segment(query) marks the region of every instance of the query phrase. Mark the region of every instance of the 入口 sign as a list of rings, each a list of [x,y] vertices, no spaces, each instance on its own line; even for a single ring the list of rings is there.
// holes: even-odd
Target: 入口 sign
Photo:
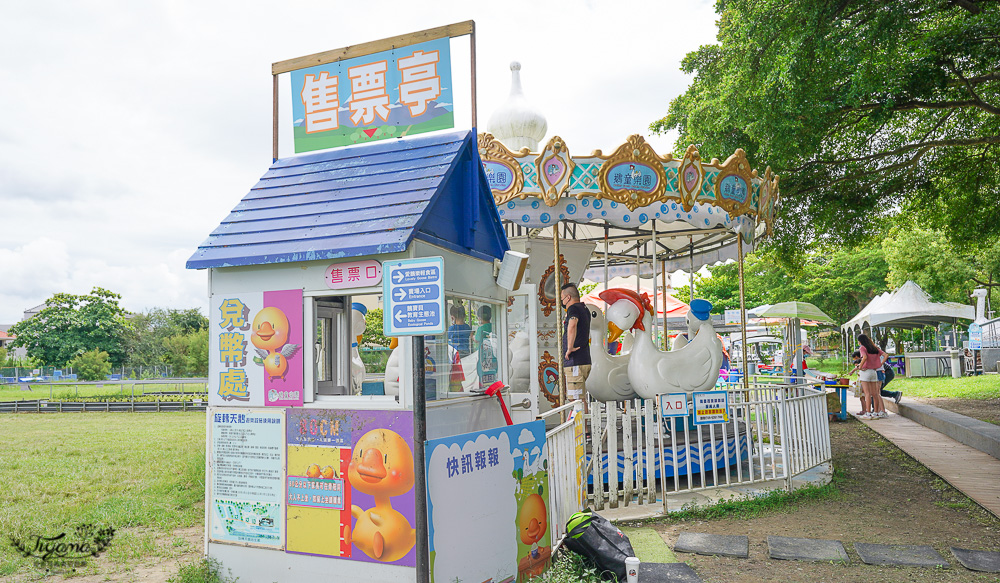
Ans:
[[[664,417],[685,417],[689,415],[688,402],[688,395],[685,393],[673,393],[671,394],[663,394],[659,395],[659,401],[660,415]]]

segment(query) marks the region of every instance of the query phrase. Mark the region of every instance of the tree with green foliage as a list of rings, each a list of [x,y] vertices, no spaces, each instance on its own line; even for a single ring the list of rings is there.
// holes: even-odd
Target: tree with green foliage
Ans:
[[[890,268],[887,276],[892,289],[900,288],[908,279],[915,282],[936,301],[950,301],[968,304],[975,274],[975,266],[955,248],[942,233],[919,228],[896,228],[882,243]]]
[[[208,372],[209,344],[209,332],[208,327],[167,337],[163,341],[165,352],[162,359],[163,363],[172,366],[173,376],[193,376],[198,377],[207,376]]]
[[[83,352],[74,357],[69,363],[77,375],[80,380],[89,381],[98,381],[105,380],[111,371],[111,366],[108,353],[100,350],[90,350],[92,351]]]
[[[703,158],[723,158],[742,147],[754,167],[769,166],[780,175],[781,209],[775,238],[787,255],[818,239],[858,243],[881,231],[885,218],[905,209],[917,212],[959,242],[977,242],[1000,235],[1000,4],[994,0],[901,0],[889,3],[848,0],[791,3],[784,0],[717,0],[718,41],[686,55],[681,70],[696,76],[686,92],[671,103],[666,116],[650,125],[653,132],[679,131],[678,150],[697,143]]]
[[[170,338],[177,336],[185,337],[197,331],[207,329],[208,321],[197,308],[185,309],[172,309],[154,308],[145,313],[136,314],[131,320],[132,328],[127,336],[126,349],[128,355],[126,364],[131,367],[150,367],[165,364],[168,353],[166,341]],[[181,341],[174,346],[185,345],[186,341]]]
[[[96,286],[89,295],[56,294],[46,301],[45,306],[36,316],[13,325],[8,332],[17,338],[11,345],[26,347],[29,355],[38,358],[46,365],[63,366],[80,353],[95,350],[106,351],[113,366],[122,365],[126,357],[125,342],[130,326],[128,312],[119,306],[120,295]]]
[[[837,246],[817,246],[801,255],[801,262],[791,265],[778,261],[775,250],[767,250],[748,255],[744,265],[745,304],[748,309],[763,304],[772,304],[789,301],[811,302],[828,314],[838,323],[846,322],[877,295],[888,290],[885,276],[888,266],[881,247],[877,244],[868,244],[853,248]],[[739,309],[738,266],[735,262],[708,267],[710,277],[696,279],[696,296],[713,302],[713,313],[723,313],[725,309]],[[689,294],[686,287],[678,292],[677,297],[687,302]]]
[[[369,309],[365,316],[366,323],[366,327],[365,331],[362,335],[362,341],[360,345],[368,347],[388,347],[390,343],[390,339],[384,335],[383,314],[383,310],[378,307],[373,309]]]
[[[800,276],[797,298],[790,298],[812,303],[832,317],[838,325],[853,317],[876,296],[889,290],[886,278],[888,264],[882,248],[878,243],[864,243],[855,247],[824,246],[808,254]]]

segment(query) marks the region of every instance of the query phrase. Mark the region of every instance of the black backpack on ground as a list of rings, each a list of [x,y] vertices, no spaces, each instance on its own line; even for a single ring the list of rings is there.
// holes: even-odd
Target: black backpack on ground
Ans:
[[[571,517],[567,524],[566,547],[589,560],[595,565],[603,578],[607,579],[610,574],[616,575],[618,582],[625,582],[626,576],[625,559],[636,555],[627,536],[620,530],[605,518],[591,512],[578,512]]]

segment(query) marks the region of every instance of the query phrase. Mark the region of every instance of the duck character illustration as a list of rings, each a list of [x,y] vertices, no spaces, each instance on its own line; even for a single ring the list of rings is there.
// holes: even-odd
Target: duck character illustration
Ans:
[[[257,354],[253,362],[263,366],[267,377],[271,379],[284,378],[288,368],[288,360],[298,352],[300,345],[287,343],[290,329],[288,318],[281,309],[274,307],[265,307],[257,313],[253,321],[251,339]]]
[[[389,429],[380,428],[370,431],[361,437],[355,446],[348,470],[348,477],[351,487],[374,497],[375,506],[367,511],[353,504],[350,512],[356,521],[351,532],[345,529],[344,536],[369,557],[384,562],[391,562],[402,558],[415,546],[416,532],[405,516],[392,508],[390,498],[410,491],[414,485],[414,464],[411,449],[401,436]]]
[[[533,493],[526,498],[521,507],[518,514],[518,530],[522,543],[531,546],[531,554],[533,558],[537,558],[539,553],[537,544],[543,537],[547,529],[547,512],[545,502],[539,494]]]

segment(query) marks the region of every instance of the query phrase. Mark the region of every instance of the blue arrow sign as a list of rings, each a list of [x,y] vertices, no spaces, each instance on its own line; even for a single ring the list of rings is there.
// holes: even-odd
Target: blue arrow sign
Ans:
[[[401,268],[393,270],[392,277],[392,284],[397,285],[416,283],[434,282],[441,280],[439,267],[431,265],[417,267]]]
[[[432,335],[443,334],[445,329],[445,312],[443,270],[443,258],[438,257],[383,261],[383,300],[385,304],[383,315],[383,331],[388,336],[421,335]]]
[[[439,325],[441,321],[441,314],[436,303],[423,303],[400,305],[393,306],[392,312],[392,316],[395,326],[404,328],[421,327],[435,327]]]
[[[439,285],[429,285],[406,286],[396,287],[393,292],[393,300],[396,302],[405,302],[435,300],[440,296],[441,289]]]

